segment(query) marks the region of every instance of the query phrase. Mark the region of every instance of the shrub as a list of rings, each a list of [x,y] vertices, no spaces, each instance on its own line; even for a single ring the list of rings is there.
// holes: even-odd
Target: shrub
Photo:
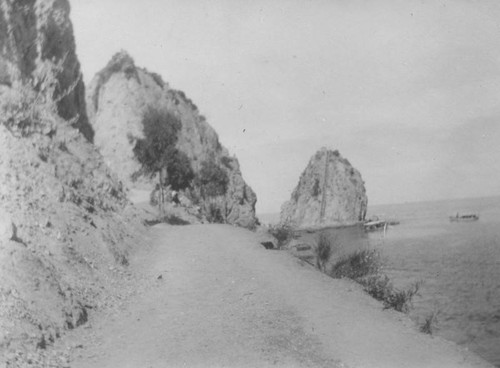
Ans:
[[[150,72],[148,71],[150,75],[154,81],[159,87],[163,88],[165,84],[161,75],[157,74],[158,73]]]
[[[168,215],[151,220],[146,220],[144,221],[145,225],[150,226],[152,226],[161,223],[166,223],[172,225],[187,225],[191,223],[175,215],[171,214],[172,215]]]
[[[184,153],[176,149],[172,154],[168,161],[167,167],[168,181],[169,184],[173,190],[179,190],[187,188],[191,183],[194,177],[194,173],[188,156]]]
[[[437,325],[438,321],[437,319],[438,313],[439,312],[435,311],[426,317],[424,322],[420,327],[420,331],[427,334],[432,335],[435,327]]]
[[[201,195],[205,198],[218,196],[226,194],[229,181],[228,175],[225,170],[224,170],[213,161],[209,160],[210,161],[203,161],[201,165],[201,169],[198,175],[197,179],[197,183],[200,187],[201,191]]]
[[[320,193],[320,189],[319,180],[320,179],[316,178],[312,189],[312,195],[313,197],[317,197]]]
[[[183,91],[178,90],[174,92],[179,96],[180,96],[180,100],[184,101],[189,105],[194,112],[198,111],[198,107],[187,97]]]
[[[226,156],[222,156],[221,158],[221,162],[224,166],[230,170],[232,170],[232,158]]]
[[[211,223],[225,223],[224,217],[220,208],[214,203],[210,203],[208,207],[207,216],[207,220]]]
[[[336,244],[333,244],[336,242],[336,238],[333,238],[323,231],[319,236],[315,250],[316,258],[316,264],[319,269],[324,272],[326,265],[330,259],[332,252],[332,248],[336,248]]]
[[[381,266],[379,253],[375,250],[359,250],[342,258],[335,263],[330,272],[330,275],[335,278],[349,278],[357,281],[367,276],[379,273]]]
[[[419,282],[412,284],[407,290],[400,290],[394,287],[388,276],[381,273],[381,268],[380,254],[375,250],[361,250],[353,253],[342,258],[336,262],[329,273],[329,275],[335,278],[349,278],[360,284],[366,292],[374,298],[382,302],[385,309],[393,309],[400,312],[408,313],[412,306],[412,300],[418,293],[420,286]]]
[[[386,275],[377,275],[361,281],[360,284],[363,285],[365,291],[376,299],[382,301],[385,309],[393,309],[407,314],[412,307],[412,302],[415,295],[417,295],[420,287],[420,283],[415,283],[405,290],[400,290],[394,287]]]
[[[394,309],[399,312],[408,313],[412,307],[413,297],[417,295],[420,287],[420,283],[413,283],[408,289],[404,290],[400,290],[393,287],[389,290],[391,291],[388,296],[384,301],[384,306],[389,309],[389,308]]]
[[[278,226],[272,226],[269,228],[269,232],[271,235],[275,237],[278,242],[277,247],[278,245],[278,249],[282,248],[285,245],[293,238],[293,231],[291,227],[287,225],[280,225]]]

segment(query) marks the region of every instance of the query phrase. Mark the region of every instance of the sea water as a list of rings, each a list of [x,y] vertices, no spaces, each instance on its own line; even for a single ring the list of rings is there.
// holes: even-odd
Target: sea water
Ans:
[[[422,281],[419,295],[414,300],[414,307],[409,316],[421,326],[427,317],[435,314],[437,318],[435,334],[468,348],[500,368],[500,197],[380,206],[373,206],[368,213],[384,218],[397,218],[401,224],[390,228],[385,232],[375,232],[368,234],[370,244],[380,249],[386,260],[386,271],[396,286],[403,288],[414,282]],[[479,213],[479,220],[472,222],[451,222],[449,218],[457,213]]]
[[[414,298],[410,316],[417,325],[422,325],[429,316],[434,315],[433,334],[455,342],[467,348],[500,368],[500,197],[372,206],[368,209],[368,216],[377,216],[381,219],[397,219],[400,224],[381,231],[365,233],[361,227],[325,230],[335,239],[337,252],[344,253],[367,247],[379,250],[384,260],[384,270],[399,289],[406,289],[416,282],[422,282],[419,295]],[[473,222],[451,222],[449,218],[457,213],[477,213],[480,219]],[[318,234],[303,233],[300,241],[311,243]],[[267,216],[270,221],[277,217]]]

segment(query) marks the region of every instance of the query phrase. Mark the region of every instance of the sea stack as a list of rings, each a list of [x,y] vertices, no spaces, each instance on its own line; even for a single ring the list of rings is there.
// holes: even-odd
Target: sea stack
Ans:
[[[365,219],[368,199],[361,175],[337,150],[333,151],[323,147],[313,156],[301,176],[298,184],[292,193],[290,200],[284,203],[281,209],[280,224],[302,229],[332,227],[335,226],[352,225]]]

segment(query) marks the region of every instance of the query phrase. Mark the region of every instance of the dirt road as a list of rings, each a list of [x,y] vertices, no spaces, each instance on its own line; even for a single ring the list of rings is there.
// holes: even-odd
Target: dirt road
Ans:
[[[91,327],[82,333],[82,346],[71,365],[76,368],[99,367],[265,367],[270,366],[295,367],[490,367],[487,363],[443,340],[418,333],[405,315],[387,310],[349,281],[334,280],[320,273],[309,265],[283,252],[264,249],[258,242],[255,234],[246,230],[223,225],[168,226],[158,225],[151,229],[152,244],[136,256],[130,267],[133,274],[140,276],[130,285],[139,289],[116,313],[96,315]]]

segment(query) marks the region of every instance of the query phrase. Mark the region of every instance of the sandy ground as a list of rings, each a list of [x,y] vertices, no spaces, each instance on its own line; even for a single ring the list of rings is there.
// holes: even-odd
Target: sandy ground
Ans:
[[[76,368],[97,367],[265,367],[270,366],[295,367],[492,367],[479,358],[444,340],[419,333],[405,314],[381,309],[382,305],[362,292],[357,285],[349,281],[333,280],[283,251],[266,250],[258,242],[255,234],[244,229],[223,225],[203,225],[181,226],[157,225],[151,229],[151,244],[137,255],[131,265],[128,286],[135,289],[131,297],[114,310],[94,314],[89,325],[69,337],[75,349],[71,366]]]

